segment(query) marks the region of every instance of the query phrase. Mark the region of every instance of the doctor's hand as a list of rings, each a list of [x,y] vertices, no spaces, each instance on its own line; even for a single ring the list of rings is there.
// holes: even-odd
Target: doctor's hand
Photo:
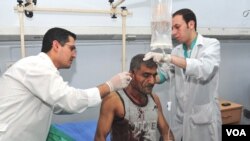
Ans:
[[[127,72],[124,72],[120,73],[114,76],[108,81],[106,83],[109,87],[110,88],[110,92],[119,90],[124,88],[128,86],[128,85],[132,79],[130,75],[131,74]]]
[[[150,59],[153,58],[153,61],[157,63],[170,63],[171,61],[171,55],[169,54],[165,54],[153,52],[150,52],[146,53],[143,59],[145,61]]]

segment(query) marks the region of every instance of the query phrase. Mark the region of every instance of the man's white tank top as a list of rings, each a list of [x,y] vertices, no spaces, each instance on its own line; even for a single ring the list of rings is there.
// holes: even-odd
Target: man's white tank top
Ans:
[[[123,118],[117,118],[113,121],[111,133],[111,140],[114,141],[154,141],[158,140],[157,137],[157,133],[158,131],[157,126],[158,112],[158,108],[152,96],[149,94],[146,95],[146,99],[147,101],[145,105],[139,105],[137,104],[131,99],[127,95],[123,90],[119,91],[118,92],[118,96],[119,95],[123,103],[125,110],[125,117]]]

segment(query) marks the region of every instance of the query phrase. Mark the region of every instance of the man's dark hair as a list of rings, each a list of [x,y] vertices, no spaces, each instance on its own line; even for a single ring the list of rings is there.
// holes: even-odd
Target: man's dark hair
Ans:
[[[53,41],[56,40],[63,46],[65,43],[69,41],[69,36],[73,37],[76,41],[76,34],[73,33],[65,29],[60,28],[56,27],[54,28],[52,28],[47,31],[44,36],[43,39],[41,52],[47,53],[47,52],[51,50]]]
[[[189,9],[185,8],[183,9],[181,9],[175,12],[172,16],[173,17],[177,15],[182,15],[182,16],[185,21],[187,25],[189,21],[194,21],[195,23],[195,32],[197,27],[197,22],[196,17],[193,11]]]
[[[143,61],[143,59],[145,55],[146,54],[139,54],[135,55],[131,60],[130,65],[130,71],[132,72],[136,70],[139,70],[142,64],[143,64],[147,67],[149,68],[153,68],[156,67],[157,69],[157,64],[154,62],[152,58],[146,61]]]

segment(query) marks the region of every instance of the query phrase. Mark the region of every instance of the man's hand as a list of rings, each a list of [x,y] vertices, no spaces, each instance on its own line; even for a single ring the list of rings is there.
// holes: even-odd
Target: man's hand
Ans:
[[[171,61],[171,55],[169,54],[165,54],[153,52],[148,52],[143,59],[145,61],[150,59],[153,58],[153,61],[157,63],[170,63]]]
[[[130,75],[131,74],[127,72],[124,72],[120,73],[114,76],[108,81],[106,83],[109,87],[110,88],[110,92],[116,91],[124,88],[128,86],[128,85],[132,79]]]

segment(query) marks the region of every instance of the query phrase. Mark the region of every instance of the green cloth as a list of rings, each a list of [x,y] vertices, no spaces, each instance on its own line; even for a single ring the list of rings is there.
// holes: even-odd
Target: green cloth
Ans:
[[[49,135],[48,133],[47,141],[76,141],[68,135],[58,129],[53,125],[51,125],[50,128]]]
[[[190,47],[190,51],[189,52],[186,44],[183,44],[184,54],[185,58],[190,58],[192,50],[196,43],[198,35],[197,35],[193,41],[192,42]]]

